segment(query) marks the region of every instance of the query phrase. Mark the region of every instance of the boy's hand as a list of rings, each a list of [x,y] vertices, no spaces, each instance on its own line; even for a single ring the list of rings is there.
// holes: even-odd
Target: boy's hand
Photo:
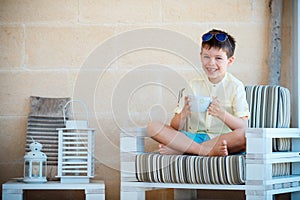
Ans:
[[[222,107],[220,101],[221,100],[217,97],[214,97],[208,109],[208,114],[213,116],[216,117],[220,118],[222,120],[225,113],[225,111]]]
[[[186,95],[185,97],[185,101],[184,101],[185,103],[181,113],[181,118],[184,119],[191,114],[191,112],[190,107],[191,107],[189,103],[190,101],[190,100]]]
[[[188,97],[185,97],[184,102],[184,106],[181,112],[182,113],[177,114],[176,113],[171,121],[170,126],[176,130],[182,130],[183,126],[184,128],[186,118],[190,115],[191,111],[190,110],[189,100]]]

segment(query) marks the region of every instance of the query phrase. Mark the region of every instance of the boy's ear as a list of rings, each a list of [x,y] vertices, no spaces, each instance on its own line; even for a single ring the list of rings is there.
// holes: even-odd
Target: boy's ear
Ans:
[[[234,62],[235,58],[236,57],[232,56],[228,59],[228,65],[230,65]]]

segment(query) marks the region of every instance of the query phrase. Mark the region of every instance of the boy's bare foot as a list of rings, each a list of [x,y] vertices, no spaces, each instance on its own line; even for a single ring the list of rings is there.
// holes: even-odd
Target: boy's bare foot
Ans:
[[[223,141],[218,142],[211,148],[212,147],[207,148],[207,147],[205,148],[209,149],[208,153],[202,152],[205,154],[203,155],[212,156],[227,156],[228,154],[227,141],[225,140],[221,140]]]
[[[167,145],[161,144],[159,144],[159,152],[160,154],[169,155],[182,155],[183,153],[181,152],[166,146]]]

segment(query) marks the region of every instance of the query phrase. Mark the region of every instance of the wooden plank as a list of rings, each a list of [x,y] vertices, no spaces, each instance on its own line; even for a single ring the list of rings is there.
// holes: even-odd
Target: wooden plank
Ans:
[[[300,152],[274,152],[270,154],[263,154],[251,153],[247,153],[247,158],[246,162],[249,163],[263,163],[267,164],[274,163],[279,163],[296,162],[300,162]]]
[[[140,182],[122,182],[122,188],[124,189],[129,187],[130,188],[138,188],[153,189],[172,188],[191,189],[206,189],[211,190],[209,189],[218,190],[245,190],[246,186],[244,185],[231,185],[211,184],[185,184],[187,183],[182,184],[178,183],[160,183]]]
[[[246,131],[246,138],[300,138],[300,129],[298,128],[248,128]]]
[[[133,137],[131,136],[147,137],[146,130],[146,128],[125,128],[121,130],[121,137],[125,136],[129,136]]]

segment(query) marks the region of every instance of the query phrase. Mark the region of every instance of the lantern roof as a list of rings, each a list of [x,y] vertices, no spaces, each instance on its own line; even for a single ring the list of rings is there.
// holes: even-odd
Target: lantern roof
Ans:
[[[24,157],[24,159],[43,159],[41,160],[47,159],[47,157],[45,153],[41,152],[42,146],[42,144],[35,141],[34,142],[30,144],[30,147],[31,151],[27,153]]]

